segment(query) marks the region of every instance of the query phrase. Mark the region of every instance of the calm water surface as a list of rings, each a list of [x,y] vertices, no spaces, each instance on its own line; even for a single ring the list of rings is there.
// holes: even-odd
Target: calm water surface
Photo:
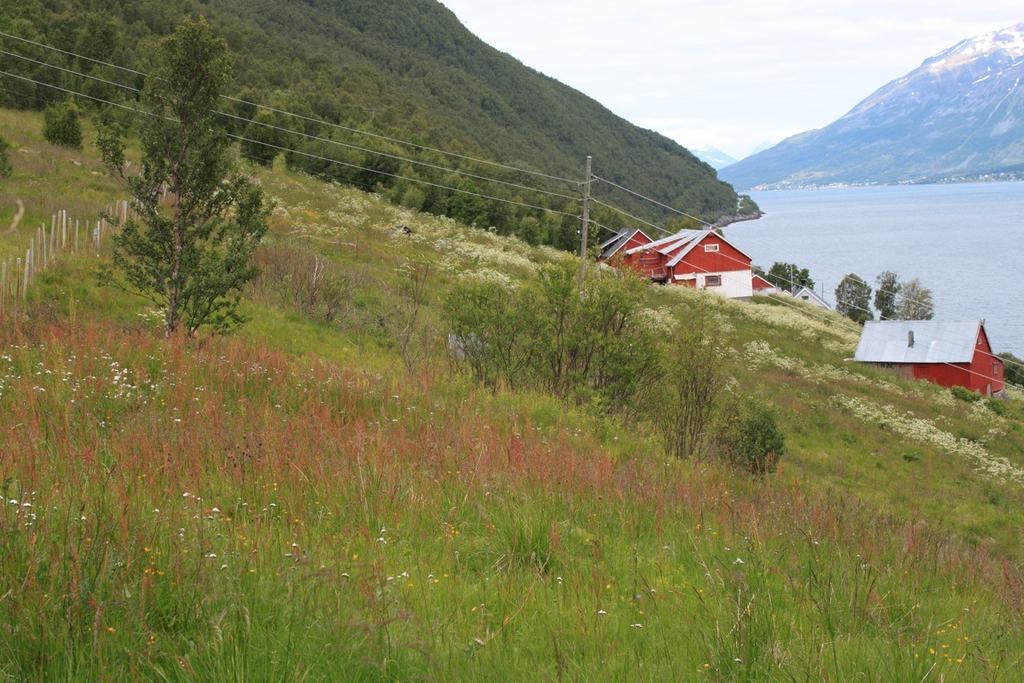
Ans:
[[[917,277],[934,292],[937,320],[984,319],[996,352],[1010,351],[1024,358],[1024,183],[982,183],[759,192],[751,193],[767,215],[759,221],[737,224],[727,229],[728,237],[752,256],[755,263],[767,268],[775,261],[793,262],[810,269],[818,289],[832,303],[836,286],[846,273],[855,272],[873,285],[877,273],[893,269],[905,279]]]

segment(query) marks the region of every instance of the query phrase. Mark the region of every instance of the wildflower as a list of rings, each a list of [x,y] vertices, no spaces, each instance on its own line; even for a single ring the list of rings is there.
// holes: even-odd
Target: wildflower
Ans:
[[[737,557],[733,564],[737,565],[741,565],[745,563],[744,562],[741,558]]]
[[[596,611],[598,616],[603,616],[607,614],[606,610],[600,609]]]
[[[631,625],[631,627],[637,629],[642,629],[643,627],[644,626],[640,623],[635,623]]]

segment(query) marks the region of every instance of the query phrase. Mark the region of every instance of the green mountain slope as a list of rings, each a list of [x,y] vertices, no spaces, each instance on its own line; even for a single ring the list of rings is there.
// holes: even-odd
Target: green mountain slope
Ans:
[[[334,122],[575,179],[581,177],[585,157],[592,153],[599,174],[711,221],[734,213],[738,198],[730,186],[717,180],[715,171],[672,140],[628,123],[593,100],[486,45],[464,28],[453,14],[434,0],[404,0],[382,3],[369,0],[276,2],[269,0],[148,0],[126,3],[103,0],[29,0],[0,7],[0,27],[17,34],[145,71],[147,46],[189,12],[203,12],[226,39],[237,58],[236,73],[240,94],[249,99]],[[366,185],[382,181],[396,202],[508,232],[519,232],[527,212],[501,205],[494,209],[452,207],[456,200],[402,184],[380,175],[342,172],[304,157],[291,161],[335,180]],[[363,165],[446,184],[459,180],[381,159],[308,144],[297,137],[274,141]],[[4,57],[5,69],[109,96],[117,89]],[[5,79],[0,97],[9,106],[33,106],[61,95],[43,87]],[[480,182],[462,184],[458,186],[486,194],[562,208],[576,216],[574,203]],[[529,240],[569,247],[574,241],[574,222],[548,222]],[[367,140],[284,117],[275,117],[274,124],[366,144]],[[122,82],[126,74],[79,60],[69,61],[74,68]],[[53,62],[61,57],[7,39],[6,48]],[[526,176],[510,177],[574,195],[573,186]],[[479,173],[495,174],[496,168],[457,162]],[[409,155],[409,148],[374,147]],[[239,107],[238,113],[248,119],[256,112]],[[645,217],[661,220],[647,205]],[[451,165],[452,158],[426,157]],[[609,200],[610,187],[597,190]],[[613,197],[628,204],[629,197]]]

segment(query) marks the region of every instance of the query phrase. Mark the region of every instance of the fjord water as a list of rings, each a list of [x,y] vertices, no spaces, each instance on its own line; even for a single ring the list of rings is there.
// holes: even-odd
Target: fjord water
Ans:
[[[877,273],[892,269],[905,278],[919,277],[934,293],[937,321],[984,319],[996,352],[1009,351],[1024,357],[1024,182],[988,183],[896,186],[757,192],[751,194],[766,214],[761,220],[737,224],[728,228],[727,235],[765,269],[776,261],[794,262],[810,269],[817,290],[834,303],[834,289],[845,274],[855,272],[873,285]]]

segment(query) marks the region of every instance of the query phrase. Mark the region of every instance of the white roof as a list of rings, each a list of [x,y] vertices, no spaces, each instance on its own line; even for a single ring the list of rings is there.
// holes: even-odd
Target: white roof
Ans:
[[[912,321],[870,321],[865,324],[855,356],[855,360],[863,362],[890,363],[970,363],[973,359],[977,340],[982,327],[980,321],[959,322]],[[913,346],[910,346],[910,335],[913,331]]]
[[[827,308],[831,308],[831,306],[824,298],[809,287],[805,285],[791,295],[795,298],[798,298],[815,302]]]

